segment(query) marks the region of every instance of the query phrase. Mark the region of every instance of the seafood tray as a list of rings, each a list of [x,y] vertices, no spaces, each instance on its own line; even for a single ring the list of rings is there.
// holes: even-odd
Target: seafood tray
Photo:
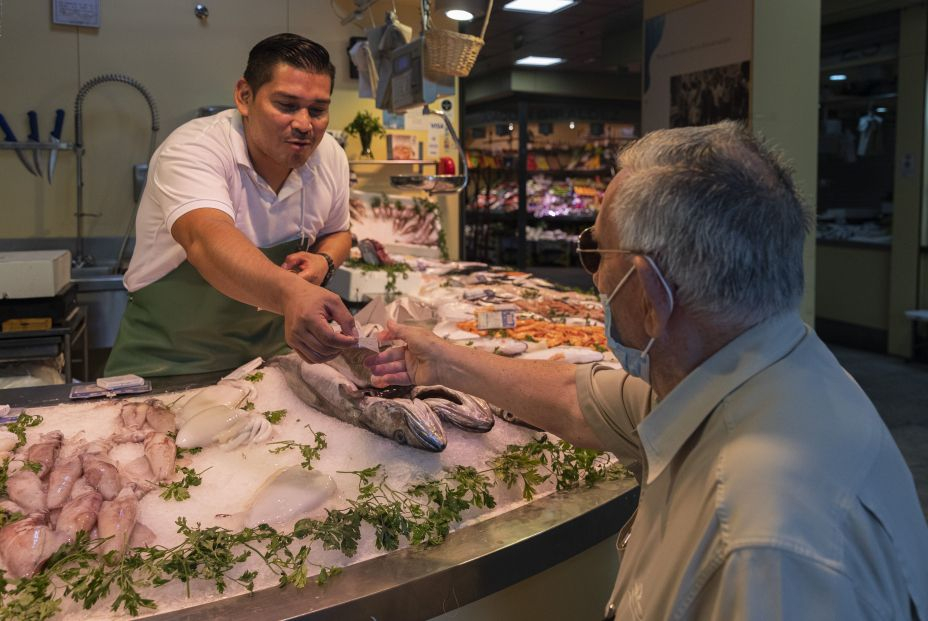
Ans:
[[[25,428],[26,445],[14,449],[8,434],[0,437],[10,459],[10,496],[4,500],[5,515],[18,511],[27,517],[7,524],[0,531],[0,550],[8,578],[37,572],[50,554],[79,530],[92,529],[92,535],[108,537],[101,551],[120,555],[140,546],[169,548],[184,543],[178,520],[197,528],[219,527],[234,532],[266,523],[286,531],[298,518],[315,517],[349,506],[360,490],[356,472],[379,465],[395,489],[464,464],[480,468],[509,445],[530,442],[537,432],[496,419],[486,408],[436,387],[395,399],[365,393],[345,374],[357,373],[357,361],[344,361],[341,370],[325,365],[308,365],[292,357],[275,360],[247,380],[227,381],[202,389],[131,400],[57,405],[26,410],[28,415],[42,418],[37,426]],[[139,586],[141,596],[153,599],[159,612],[181,609],[245,593],[242,586],[230,580],[221,596],[208,580],[197,580],[188,586],[179,582],[157,587]],[[352,556],[317,546],[308,558],[313,567],[341,567],[383,555],[369,532]],[[464,515],[464,526],[524,505],[520,490],[495,487],[496,508],[473,508]],[[61,603],[60,619],[112,618],[113,591],[88,611],[66,597]],[[254,590],[277,586],[279,578],[253,555],[234,572],[255,571]],[[374,422],[343,416],[344,411],[361,404],[359,412],[383,401],[404,402]],[[328,443],[309,470],[300,467],[306,456],[287,446],[311,446],[321,432]],[[420,434],[433,444],[417,447],[409,417],[429,419]],[[184,489],[189,498],[173,498],[185,473],[194,473],[199,482]],[[330,391],[321,391],[313,382],[321,375],[331,376]],[[26,461],[41,464],[38,473],[19,467]],[[540,485],[535,497],[548,495],[553,485]],[[429,405],[435,416],[424,415],[415,408]]]

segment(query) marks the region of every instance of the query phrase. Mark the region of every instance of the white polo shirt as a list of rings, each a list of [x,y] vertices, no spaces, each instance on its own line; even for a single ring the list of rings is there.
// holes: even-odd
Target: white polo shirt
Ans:
[[[151,159],[147,184],[140,202],[136,223],[136,246],[123,282],[130,292],[138,290],[158,280],[179,266],[187,258],[184,249],[171,235],[171,228],[182,215],[199,208],[218,209],[232,217],[237,228],[260,249],[300,238],[301,229],[311,245],[319,237],[349,229],[349,170],[345,152],[330,135],[325,135],[316,150],[303,166],[292,171],[278,194],[254,170],[246,146],[241,116],[237,110],[228,110],[212,116],[193,120],[179,127],[162,143]]]
[[[928,530],[910,473],[889,432],[865,394],[812,331],[792,312],[766,320],[740,335],[694,370],[662,400],[654,406],[649,385],[618,370],[596,365],[577,368],[578,396],[585,418],[610,450],[623,457],[645,463],[639,504],[609,605],[617,620],[748,620],[872,621],[928,619]]]

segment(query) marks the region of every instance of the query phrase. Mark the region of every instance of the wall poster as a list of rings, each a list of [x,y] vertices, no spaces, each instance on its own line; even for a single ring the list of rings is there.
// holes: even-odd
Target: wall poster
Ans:
[[[753,41],[752,33],[753,3],[742,0],[704,0],[661,14],[649,15],[647,2],[645,6],[645,54],[642,108],[642,124],[644,133],[661,128],[710,124],[725,119],[750,119],[750,76]]]

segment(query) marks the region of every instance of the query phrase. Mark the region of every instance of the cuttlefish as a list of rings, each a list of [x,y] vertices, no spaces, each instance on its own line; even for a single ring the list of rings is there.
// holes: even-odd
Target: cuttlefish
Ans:
[[[31,576],[39,570],[45,562],[65,541],[65,537],[48,528],[44,513],[34,513],[25,518],[5,525],[0,531],[0,554],[9,576],[19,578]]]

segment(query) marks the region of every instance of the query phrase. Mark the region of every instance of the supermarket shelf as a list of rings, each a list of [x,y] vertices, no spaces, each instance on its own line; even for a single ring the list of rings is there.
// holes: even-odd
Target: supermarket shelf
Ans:
[[[349,160],[349,165],[429,165],[438,165],[439,162],[434,160],[387,160],[365,159],[361,159],[359,160]]]
[[[494,222],[515,223],[518,219],[518,214],[516,211],[506,212],[496,211],[474,210],[467,209],[466,214],[468,219],[468,223],[486,222]],[[545,222],[560,223],[593,224],[596,218],[596,214],[561,215],[563,216],[543,216],[539,217],[530,213],[528,216],[529,223]]]

